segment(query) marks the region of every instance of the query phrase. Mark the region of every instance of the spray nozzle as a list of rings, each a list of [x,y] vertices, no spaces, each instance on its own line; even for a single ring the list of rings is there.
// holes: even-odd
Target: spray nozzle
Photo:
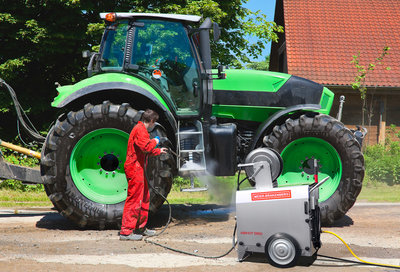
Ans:
[[[172,145],[171,141],[166,137],[162,137],[158,139],[160,140],[159,144],[160,146],[165,147],[171,147]]]

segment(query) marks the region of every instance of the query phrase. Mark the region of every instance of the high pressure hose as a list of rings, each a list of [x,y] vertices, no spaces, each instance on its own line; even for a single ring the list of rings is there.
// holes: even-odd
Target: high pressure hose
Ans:
[[[45,137],[40,134],[31,122],[30,120],[23,109],[18,100],[15,92],[11,86],[7,84],[4,80],[0,78],[0,86],[4,85],[7,89],[13,101],[14,106],[17,114],[18,119],[17,122],[17,129],[19,134],[19,122],[22,126],[29,135],[36,141],[40,143],[44,143],[45,139]],[[23,141],[20,135],[20,133],[19,136],[22,142]],[[24,122],[26,118],[27,122]]]
[[[236,231],[237,227],[237,225],[235,222],[234,233],[233,231],[232,242],[232,247],[226,252],[221,255],[215,256],[206,256],[193,253],[166,246],[166,245],[161,244],[154,241],[149,240],[151,237],[145,237],[144,242],[149,243],[163,248],[169,250],[179,253],[196,257],[204,258],[209,259],[216,259],[221,258],[229,254],[235,247],[237,243],[235,240]],[[148,185],[152,188],[154,192],[163,198],[167,203],[169,211],[169,214],[167,223],[161,231],[152,237],[158,236],[160,236],[168,227],[172,219],[172,209],[170,204],[166,197],[163,195],[154,187],[152,185],[149,181],[147,174],[148,154],[146,154],[145,158],[144,171],[147,182],[148,180]],[[179,155],[173,152],[176,156],[180,156]],[[169,151],[171,151],[170,148]]]
[[[345,241],[338,235],[330,231],[322,231],[322,233],[325,233],[330,234],[336,237],[346,246],[349,251],[354,257],[360,261],[360,262],[353,261],[344,259],[327,256],[318,254],[318,256],[344,261],[349,262],[367,265],[384,267],[391,268],[400,268],[400,266],[396,265],[392,265],[386,264],[376,263],[370,262],[363,260],[356,255],[351,249]]]

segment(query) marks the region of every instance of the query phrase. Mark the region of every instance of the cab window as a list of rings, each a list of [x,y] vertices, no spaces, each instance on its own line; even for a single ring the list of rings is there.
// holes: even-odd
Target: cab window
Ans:
[[[100,68],[105,71],[106,69],[107,71],[112,70],[121,71],[123,66],[124,54],[125,47],[126,37],[128,26],[127,21],[125,22],[120,22],[112,25],[107,28],[103,37],[103,41],[101,51]]]
[[[136,28],[133,44],[131,64],[139,66],[139,74],[146,77],[156,83],[165,94],[170,98],[174,105],[178,115],[192,115],[198,113],[200,106],[200,99],[195,86],[199,86],[200,82],[198,71],[195,59],[192,52],[187,34],[183,25],[179,22],[175,22],[152,20],[140,20],[145,26]]]

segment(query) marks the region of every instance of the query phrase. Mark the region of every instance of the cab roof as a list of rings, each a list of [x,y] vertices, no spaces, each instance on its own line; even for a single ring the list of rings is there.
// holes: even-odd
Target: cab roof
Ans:
[[[144,18],[142,17],[152,18],[169,19],[174,20],[183,21],[195,23],[198,23],[202,17],[201,16],[191,15],[172,14],[152,13],[136,13],[120,12],[116,12],[116,18],[119,19],[129,19],[137,17],[139,17]],[[101,20],[102,19],[106,19],[106,15],[110,13],[106,12],[104,13],[100,13]]]

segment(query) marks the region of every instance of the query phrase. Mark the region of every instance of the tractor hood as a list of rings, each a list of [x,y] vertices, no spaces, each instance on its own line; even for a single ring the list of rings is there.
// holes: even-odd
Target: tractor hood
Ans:
[[[304,107],[312,105],[315,108],[319,108],[318,112],[329,114],[332,104],[334,96],[333,92],[321,85],[312,81],[292,75],[281,73],[265,71],[245,70],[226,70],[227,77],[223,80],[214,80],[213,85],[213,115],[217,117],[262,122],[270,115],[280,110],[294,106],[304,105]]]

